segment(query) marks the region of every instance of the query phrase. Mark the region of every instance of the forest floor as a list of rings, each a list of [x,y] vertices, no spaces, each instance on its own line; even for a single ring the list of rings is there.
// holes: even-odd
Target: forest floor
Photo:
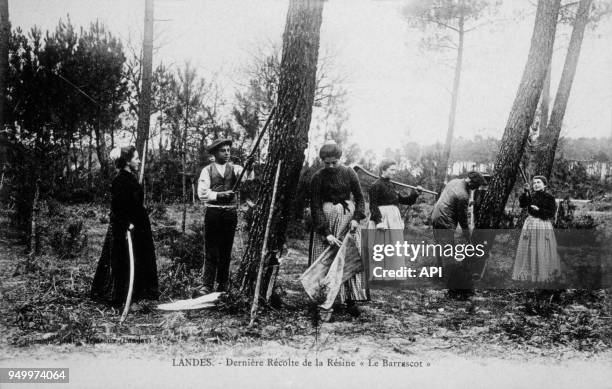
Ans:
[[[382,361],[420,361],[425,366],[438,367],[443,374],[437,378],[422,372],[409,374],[431,383],[456,375],[465,377],[476,386],[513,387],[524,375],[537,387],[538,378],[544,384],[559,381],[558,387],[610,387],[612,354],[612,311],[610,290],[565,290],[557,301],[536,298],[533,292],[517,290],[477,290],[472,302],[448,300],[443,290],[372,290],[372,301],[361,306],[362,315],[355,318],[342,310],[335,312],[333,322],[315,326],[309,313],[308,299],[298,279],[307,266],[307,241],[291,239],[280,269],[279,278],[284,303],[282,308],[264,310],[253,328],[247,328],[249,311],[232,307],[194,311],[163,312],[146,305],[138,306],[123,325],[117,324],[120,312],[91,301],[88,294],[106,230],[108,210],[101,206],[60,206],[46,221],[64,226],[79,219],[84,224],[72,241],[48,227],[49,240],[42,243],[41,254],[30,259],[9,226],[10,212],[4,211],[1,218],[0,255],[0,366],[35,366],[68,364],[79,366],[83,372],[96,372],[101,363],[121,369],[122,361],[129,359],[135,364],[146,364],[153,378],[164,379],[160,374],[186,358],[212,358],[213,363],[227,367],[227,357],[242,361],[251,358],[310,359],[350,361],[367,366]],[[180,207],[169,206],[166,211],[154,210],[152,216],[158,261],[162,302],[189,297],[198,286],[199,270],[185,271],[186,266],[177,266],[177,256],[201,257],[199,231],[202,211],[198,206],[187,207],[187,232],[191,240],[180,239]],[[612,212],[593,206],[580,212],[592,214],[603,234],[612,232]],[[513,258],[500,247],[490,272],[508,272]],[[61,248],[52,249],[54,238],[80,248],[78,256],[63,252]],[[235,371],[217,383],[230,383],[246,374]],[[235,255],[239,258],[244,238],[237,233]],[[200,376],[181,370],[196,384]],[[499,382],[501,375],[516,381]],[[370,382],[373,377],[363,375],[362,382]],[[403,369],[391,369],[389,375],[397,374]],[[352,372],[356,381],[361,373]],[[267,378],[273,380],[277,372]]]

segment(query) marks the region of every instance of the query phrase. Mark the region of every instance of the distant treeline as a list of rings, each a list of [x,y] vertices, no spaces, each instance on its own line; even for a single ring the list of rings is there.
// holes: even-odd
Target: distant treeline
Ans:
[[[589,138],[585,137],[573,138],[562,137],[559,142],[556,156],[573,161],[586,161],[591,160],[599,162],[607,162],[612,160],[612,138]],[[471,138],[458,137],[453,140],[451,154],[451,161],[471,161],[484,164],[493,162],[498,151],[500,140],[492,137],[483,137],[478,134]],[[423,154],[434,154],[442,150],[442,144],[421,145],[415,142],[406,142],[401,147],[394,149],[388,148],[384,153],[386,157],[399,160],[418,161]]]

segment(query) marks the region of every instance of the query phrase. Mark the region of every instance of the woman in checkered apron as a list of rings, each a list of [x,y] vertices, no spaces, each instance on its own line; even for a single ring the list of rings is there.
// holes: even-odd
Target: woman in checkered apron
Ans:
[[[313,220],[313,227],[309,257],[309,266],[331,245],[340,247],[347,233],[353,233],[357,247],[361,248],[361,239],[359,225],[359,221],[365,218],[365,204],[363,195],[357,175],[351,168],[344,166],[339,162],[342,152],[338,145],[333,141],[326,141],[320,150],[319,155],[325,166],[314,174],[311,181],[311,212]],[[349,278],[342,286],[338,295],[340,302],[346,303],[350,314],[359,315],[354,302],[368,300],[368,292],[366,288],[364,271],[362,271]]]
[[[390,179],[397,174],[397,163],[392,160],[384,160],[380,166],[380,177],[371,187],[369,191],[369,201],[370,217],[367,231],[362,234],[363,246],[368,250],[376,244],[381,245],[395,244],[404,241],[404,222],[399,208],[399,204],[408,205],[414,204],[423,189],[419,186],[408,195],[398,194]],[[385,256],[382,263],[384,269],[393,270],[398,270],[406,266],[406,259],[402,256]],[[389,277],[382,277],[381,280],[398,280],[407,278]],[[367,254],[366,258],[371,258],[371,253]]]
[[[525,222],[519,239],[512,277],[515,280],[537,282],[550,282],[560,276],[560,260],[557,251],[557,244],[551,220],[554,218],[556,207],[555,199],[553,195],[545,191],[547,184],[546,178],[542,176],[535,176],[532,181],[533,193],[528,189],[530,185],[526,184],[525,191],[519,198],[520,207],[527,208],[529,215]]]

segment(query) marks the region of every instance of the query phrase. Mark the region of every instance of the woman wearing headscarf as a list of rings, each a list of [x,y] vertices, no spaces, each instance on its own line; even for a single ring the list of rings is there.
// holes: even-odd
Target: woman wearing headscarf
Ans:
[[[149,218],[143,204],[144,200],[144,192],[135,175],[140,164],[138,153],[133,145],[129,147],[116,148],[111,151],[110,157],[118,171],[111,185],[111,199],[110,222],[93,282],[91,292],[92,299],[103,302],[115,307],[119,307],[125,303],[129,285],[130,261],[127,237],[127,231],[131,231],[132,244],[135,268],[132,301],[157,299],[159,294],[155,252]]]
[[[399,204],[407,205],[411,205],[415,203],[422,189],[419,185],[416,190],[412,190],[410,194],[406,196],[398,193],[391,182],[391,178],[395,176],[397,172],[397,162],[390,160],[386,160],[381,163],[380,168],[380,177],[371,187],[368,192],[369,197],[370,219],[368,226],[368,239],[374,241],[366,246],[371,248],[373,244],[394,245],[398,242],[404,242],[404,237],[403,233],[404,227],[404,222],[400,213]],[[384,260],[384,269],[390,270],[399,269],[405,265],[405,258],[398,256],[386,256]],[[398,278],[388,278],[397,280]]]
[[[550,282],[560,275],[560,261],[557,251],[557,244],[551,220],[554,218],[556,207],[555,197],[546,191],[547,181],[544,176],[534,176],[532,182],[532,192],[528,184],[525,185],[525,191],[519,198],[519,204],[522,208],[526,208],[529,215],[524,223],[519,240],[512,276],[514,280],[538,282]]]
[[[361,241],[359,227],[359,222],[365,218],[365,203],[358,177],[354,170],[341,164],[339,160],[342,154],[340,147],[333,141],[326,141],[320,150],[319,155],[325,166],[314,174],[311,181],[311,213],[313,220],[313,236],[309,258],[309,264],[313,263],[329,246],[340,247],[347,233],[352,233],[357,247],[361,248]],[[343,283],[338,294],[339,301],[346,304],[350,314],[358,315],[359,313],[354,303],[358,301],[364,301],[368,299],[363,270],[351,277]]]

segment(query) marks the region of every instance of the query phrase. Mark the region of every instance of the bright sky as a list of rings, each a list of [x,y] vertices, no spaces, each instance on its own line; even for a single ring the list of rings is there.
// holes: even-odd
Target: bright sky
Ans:
[[[321,47],[335,54],[335,72],[346,77],[348,124],[354,141],[379,153],[406,140],[427,144],[443,140],[447,129],[452,69],[439,64],[436,55],[418,50],[420,31],[408,28],[399,13],[400,0],[330,0],[325,2]],[[180,65],[189,60],[206,76],[216,75],[229,102],[244,81],[243,68],[257,48],[282,39],[288,0],[155,0],[156,33],[155,62]],[[536,8],[527,0],[505,1],[496,22],[467,34],[455,136],[470,137],[477,134],[501,137],[525,64]],[[606,137],[612,133],[612,21],[606,20],[595,30],[587,30],[569,104],[566,112],[563,135],[573,137],[587,136]],[[59,18],[69,14],[74,24],[86,26],[97,17],[116,35],[137,45],[141,42],[144,13],[144,0],[9,0],[11,23],[26,29],[36,24],[44,29],[53,29]],[[554,60],[552,77],[553,95],[560,75],[570,30],[563,27]],[[524,19],[514,20],[510,17],[517,9],[525,12]]]

